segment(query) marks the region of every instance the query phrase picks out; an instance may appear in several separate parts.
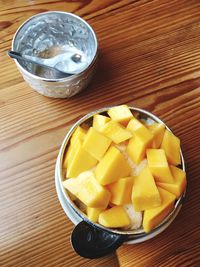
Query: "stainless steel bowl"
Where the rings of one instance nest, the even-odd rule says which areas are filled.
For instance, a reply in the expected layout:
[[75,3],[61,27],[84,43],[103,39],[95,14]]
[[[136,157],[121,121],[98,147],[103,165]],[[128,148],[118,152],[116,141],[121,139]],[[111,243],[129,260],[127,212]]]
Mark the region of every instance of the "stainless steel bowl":
[[19,52],[26,55],[44,57],[46,58],[61,54],[70,49],[80,51],[84,56],[87,63],[85,69],[80,73],[75,75],[67,76],[60,75],[56,72],[41,68],[35,65],[37,64],[26,63],[23,61],[15,60],[16,64],[24,79],[33,89],[42,94],[50,97],[59,98],[64,98],[73,96],[85,88],[90,81],[94,73],[96,67],[97,59],[98,43],[95,33],[89,24],[81,18],[76,15],[70,13],[56,11],[41,13],[30,18],[21,25],[13,37],[12,50]]
[[[115,233],[123,235],[128,235],[130,244],[142,242],[151,238],[157,235],[166,229],[171,223],[175,218],[181,209],[183,200],[185,196],[186,191],[182,195],[176,202],[173,210],[162,222],[162,223],[149,233],[145,233],[142,228],[134,230],[108,229],[97,223],[94,223],[88,220],[87,216],[80,210],[70,198],[67,192],[61,183],[65,180],[65,171],[63,168],[63,162],[65,153],[69,143],[70,138],[78,126],[86,123],[90,126],[92,122],[92,119],[95,114],[103,114],[103,115],[107,112],[110,107],[105,107],[107,108],[100,109],[92,112],[88,114],[83,117],[73,125],[67,134],[61,146],[58,157],[57,162],[56,172],[60,187],[62,191],[62,194],[65,200],[69,205],[72,209],[74,213],[80,217],[81,219],[86,221],[94,226],[102,229],[107,231],[111,233]],[[140,118],[145,120],[149,118],[154,121],[160,123],[164,123],[167,129],[171,131],[167,125],[161,120],[156,116],[149,112],[145,110],[133,107],[129,107],[134,113],[138,113]],[[181,155],[181,167],[184,172],[185,170],[185,164],[183,156],[182,151],[180,151]]]

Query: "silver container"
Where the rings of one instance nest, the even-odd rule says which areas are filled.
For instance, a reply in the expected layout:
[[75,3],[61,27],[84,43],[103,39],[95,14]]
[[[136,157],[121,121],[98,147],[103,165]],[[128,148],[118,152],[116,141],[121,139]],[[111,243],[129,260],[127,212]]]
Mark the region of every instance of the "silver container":
[[[56,169],[56,176],[62,193],[62,197],[76,216],[94,226],[107,231],[111,233],[115,233],[123,235],[128,235],[128,242],[125,243],[133,244],[142,242],[152,238],[160,233],[166,229],[172,222],[178,214],[182,206],[183,201],[186,192],[183,193],[175,203],[173,211],[164,219],[160,225],[159,225],[149,233],[145,233],[143,229],[141,228],[134,230],[125,230],[105,228],[105,227],[97,223],[94,223],[88,220],[87,216],[80,210],[70,198],[67,192],[61,183],[65,180],[65,172],[63,168],[63,162],[65,153],[69,143],[70,138],[78,126],[84,124],[88,124],[88,126],[91,126],[93,116],[96,114],[100,114],[104,115],[111,107],[107,107],[95,111],[88,114],[83,117],[73,125],[67,134],[61,146],[57,160]],[[164,123],[167,129],[171,131],[167,125],[161,120],[156,116],[149,112],[145,110],[133,107],[129,107],[133,113],[138,113],[140,118],[144,120],[148,119],[148,118],[156,122],[160,123]],[[180,151],[181,157],[181,169],[185,172],[185,164],[183,156],[182,151]],[[72,214],[67,214],[69,218],[74,215]],[[63,200],[61,204],[64,209]]]
[[56,72],[47,70],[30,63],[26,63],[19,60],[15,60],[16,64],[24,79],[33,89],[42,94],[50,97],[59,98],[65,98],[70,97],[78,93],[86,87],[90,81],[96,69],[98,44],[96,36],[93,30],[89,24],[81,18],[76,15],[70,13],[55,11],[51,12],[41,13],[30,18],[21,25],[13,37],[12,46],[12,50],[31,56],[37,56],[47,58],[70,51],[79,51],[84,57],[86,64],[85,69],[79,74],[67,76],[60,75]]

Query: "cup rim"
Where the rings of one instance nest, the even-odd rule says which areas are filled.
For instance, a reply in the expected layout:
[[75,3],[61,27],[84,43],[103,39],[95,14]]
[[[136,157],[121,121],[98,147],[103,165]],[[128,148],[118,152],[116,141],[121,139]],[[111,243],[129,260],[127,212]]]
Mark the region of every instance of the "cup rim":
[[[62,181],[64,181],[62,173],[63,171],[63,160],[66,148],[69,142],[72,135],[78,126],[79,126],[84,122],[91,118],[96,114],[100,114],[107,111],[109,109],[115,106],[111,106],[103,108],[90,112],[82,117],[75,123],[71,127],[65,137],[60,148],[57,160],[58,162],[58,178],[60,185],[61,190],[64,197],[67,202],[76,214],[83,220],[95,227],[99,228],[112,234],[112,233],[131,236],[135,238],[140,238],[152,234],[156,232],[160,233],[163,227],[165,230],[165,225],[168,224],[167,228],[170,224],[175,218],[180,210],[184,199],[186,194],[186,188],[181,196],[177,199],[175,203],[174,208],[161,223],[150,232],[146,233],[142,228],[130,230],[122,230],[110,228],[107,228],[97,223],[91,222],[88,218],[75,204],[70,198],[62,184]],[[128,106],[133,112],[137,112],[141,113],[157,122],[163,123],[168,130],[172,132],[172,131],[162,120],[152,113],[146,110],[139,108]],[[181,148],[180,148],[181,162],[181,169],[185,172],[185,163]]]
[[44,15],[53,14],[63,14],[68,15],[77,19],[81,21],[88,27],[91,32],[95,42],[95,51],[94,56],[92,60],[86,69],[82,70],[80,73],[71,75],[66,77],[54,79],[50,79],[38,76],[28,71],[19,63],[17,59],[14,59],[15,62],[20,71],[24,73],[32,78],[42,81],[49,82],[64,82],[72,80],[80,76],[84,73],[88,71],[94,64],[97,58],[98,50],[98,40],[95,32],[88,22],[79,16],[73,13],[61,11],[48,11],[46,12],[42,12],[32,16],[26,20],[19,26],[14,35],[12,41],[12,50],[15,51],[14,48],[14,44],[16,40],[17,36],[23,27],[30,21],[36,18],[37,17]]

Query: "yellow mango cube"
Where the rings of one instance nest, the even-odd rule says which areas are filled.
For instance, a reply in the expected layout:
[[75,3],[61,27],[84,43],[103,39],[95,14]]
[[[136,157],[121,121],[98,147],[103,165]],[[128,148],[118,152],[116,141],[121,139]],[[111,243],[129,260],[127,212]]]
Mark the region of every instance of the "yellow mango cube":
[[174,206],[174,202],[176,197],[171,193],[159,187],[158,188],[161,198],[162,202],[160,206],[152,209],[146,210],[144,211],[143,220],[143,227],[144,231],[148,233],[149,232],[161,223],[166,216],[173,210]]
[[83,141],[86,135],[87,131],[80,126],[79,125],[73,134],[70,140],[70,144],[68,146],[66,154],[64,159],[64,163],[63,165],[66,170],[68,166],[72,160],[73,157],[76,152],[77,149],[79,148]]
[[130,225],[131,221],[130,221],[129,217],[126,212],[123,208],[124,207],[119,206],[115,206],[107,210],[100,213],[99,218],[98,220],[100,224],[106,227],[111,228],[125,227]]
[[145,157],[145,153],[146,149],[151,143],[153,139],[153,135],[140,121],[135,118],[132,118],[128,124],[127,127],[128,130],[133,133],[133,138],[130,139],[127,148],[127,152],[131,159],[135,164],[139,164]]
[[92,127],[90,127],[86,135],[85,139],[83,143],[83,149],[84,149],[92,156],[98,160],[99,160],[102,158],[109,147],[112,141],[108,138],[100,133],[95,129]]
[[94,208],[96,208],[105,209],[108,205],[110,198],[110,192],[98,183],[94,176],[94,173],[91,171],[87,171],[82,173],[76,178],[70,178],[66,180],[63,182],[63,186],[68,190],[80,200],[87,206]]
[[134,177],[132,195],[132,201],[135,211],[142,211],[154,208],[154,207],[158,207],[161,203],[161,198],[153,177],[148,167],[145,167],[138,176]]
[[165,153],[166,152],[162,149],[147,149],[146,153],[147,155],[148,167],[149,165],[150,170],[156,181],[157,182],[163,182],[170,183],[174,183],[174,180],[169,167]]
[[89,220],[95,223],[99,221],[98,220],[99,215],[102,211],[102,209],[96,208],[87,207],[87,216]]
[[133,177],[125,177],[127,178],[122,178],[118,180],[118,181],[107,186],[108,189],[111,193],[111,197],[110,202],[116,205],[122,205],[126,204],[131,203],[131,198],[133,183]]
[[79,142],[77,146],[76,145],[76,150],[71,158],[68,163],[67,168],[67,176],[68,178],[72,178],[77,177],[80,173],[90,169],[96,165],[97,163],[97,159],[96,159],[92,156],[83,148],[81,143]]
[[64,161],[63,166],[66,170],[67,169],[69,165],[72,161],[73,158],[76,153],[77,150],[81,147],[82,141],[82,140],[77,139],[76,142],[75,142],[72,144],[70,143],[67,149],[66,153],[64,157]]
[[108,114],[111,118],[112,120],[120,123],[124,125],[128,125],[127,124],[129,121],[133,116],[133,115],[130,110],[128,106],[126,105],[122,105],[114,107],[113,107],[108,110]]
[[73,195],[73,196],[77,197],[78,192],[81,186],[85,179],[93,175],[93,172],[91,171],[86,171],[81,173],[75,178],[69,178],[62,182],[62,183],[65,189],[66,188],[69,192],[69,196]]
[[71,145],[72,144],[76,143],[77,140],[83,141],[86,135],[87,131],[80,126],[78,126],[76,130],[74,132],[70,140]]
[[72,152],[73,145],[72,147],[71,143],[68,147],[63,160],[63,166],[66,170],[67,168],[69,159],[73,153]]
[[110,118],[106,116],[98,114],[97,114],[93,116],[93,127],[98,131],[100,131],[103,126],[108,122],[110,121]]
[[131,138],[132,136],[132,134],[128,131],[121,125],[117,122],[111,120],[107,123],[101,128],[101,133],[109,138],[116,144],[118,144],[122,142]]
[[132,161],[136,164],[138,164],[145,158],[146,144],[141,139],[136,136],[135,136],[130,139],[126,149],[127,152]]
[[178,199],[181,196],[184,191],[186,187],[187,182],[186,179],[186,173],[182,170],[172,165],[171,164],[170,169],[174,179],[174,183],[170,184],[169,183],[165,183],[157,182],[157,185],[162,188],[174,194]]
[[149,125],[147,126],[150,131],[151,131],[153,135],[153,139],[151,147],[154,148],[160,148],[163,138],[165,130],[165,125],[162,123],[155,123],[151,125]]
[[149,145],[153,139],[153,135],[140,121],[135,118],[132,118],[129,122],[127,126],[127,130],[131,132],[133,135],[138,137],[144,144]]
[[131,169],[128,163],[125,159],[124,157],[118,149],[113,146],[111,146],[98,164],[95,170],[95,174],[96,178],[100,184],[105,185],[112,183],[116,181],[120,178],[125,177],[129,175],[131,171]]
[[164,149],[167,157],[168,162],[173,165],[177,165],[181,164],[180,149],[180,139],[177,137],[171,132],[166,129],[164,134],[161,146],[162,149]]

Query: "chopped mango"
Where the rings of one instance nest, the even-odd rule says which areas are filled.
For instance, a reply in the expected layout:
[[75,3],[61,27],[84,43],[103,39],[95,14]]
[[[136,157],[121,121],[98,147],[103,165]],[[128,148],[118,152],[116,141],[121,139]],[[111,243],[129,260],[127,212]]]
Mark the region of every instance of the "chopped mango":
[[63,167],[68,179],[62,183],[67,190],[70,198],[80,210],[86,214],[89,220],[95,223],[97,222],[106,227],[112,228],[127,227],[124,229],[138,229],[143,222],[144,231],[148,233],[162,222],[169,213],[173,210],[175,199],[180,197],[183,193],[186,187],[186,176],[185,172],[175,166],[181,164],[180,144],[180,140],[166,128],[163,123],[159,123],[149,118],[141,118],[139,113],[133,115],[127,105],[123,105],[110,108],[107,113],[97,114],[93,116],[92,128],[90,126],[91,119],[77,127],[72,136],[66,149],[63,161]]
[[127,152],[131,159],[135,164],[139,164],[145,157],[145,153],[146,149],[151,143],[153,139],[153,135],[140,121],[135,118],[132,118],[128,124],[127,127],[128,130],[133,133],[134,136],[129,140],[129,143],[127,147]]
[[108,189],[111,193],[111,197],[110,202],[116,205],[122,205],[126,204],[131,203],[131,198],[133,182],[133,177],[125,177],[127,178],[122,178],[118,180],[118,181],[107,186]]
[[157,185],[162,188],[174,194],[178,199],[184,191],[186,187],[187,182],[186,179],[186,173],[182,170],[176,167],[171,165],[170,168],[172,174],[174,178],[174,182],[173,184],[165,183],[158,182]]
[[80,126],[78,126],[76,130],[74,132],[70,140],[70,143],[73,144],[78,140],[83,141],[86,135],[87,131]]
[[82,142],[83,141],[78,139],[72,144],[70,143],[67,149],[66,156],[65,154],[64,161],[63,165],[66,170],[68,167],[71,163],[73,158],[76,153],[76,152],[81,146]]
[[65,156],[64,163],[63,165],[66,170],[67,168],[71,162],[74,155],[75,155],[76,151],[80,146],[85,138],[87,131],[80,126],[79,125],[73,134],[70,140],[70,143],[68,147],[67,152]]
[[69,159],[71,156],[69,155],[72,155],[72,150],[73,146],[70,144],[68,147],[67,152],[65,154],[63,161],[63,166],[66,170],[67,168]]
[[153,139],[153,134],[138,120],[136,118],[132,118],[129,122],[127,126],[127,130],[131,132],[133,135],[138,137],[144,144],[149,145]]
[[113,146],[111,146],[98,164],[95,170],[95,174],[96,178],[100,184],[105,185],[112,183],[116,181],[120,178],[125,177],[129,175],[131,171],[131,169],[128,163],[125,159],[124,157],[118,149]]
[[101,129],[101,133],[108,137],[109,138],[115,143],[117,144],[129,139],[132,137],[132,134],[128,131],[121,125],[117,122],[111,120],[111,121],[105,124]]
[[153,139],[151,147],[154,148],[160,148],[163,138],[165,130],[165,125],[162,123],[155,123],[151,125],[149,125],[147,126],[150,131],[151,131],[153,135]]
[[80,200],[87,206],[95,208],[105,209],[108,205],[110,198],[110,192],[98,183],[94,176],[94,173],[91,171],[87,171],[82,173],[76,178],[70,178],[66,180],[63,182],[63,186],[68,190]]
[[159,192],[161,197],[162,203],[160,206],[152,209],[146,210],[144,211],[143,220],[143,227],[144,231],[148,233],[149,232],[154,228],[159,225],[168,214],[173,210],[174,206],[174,202],[176,197],[171,193],[163,189],[158,187]]
[[173,165],[177,165],[181,164],[180,149],[180,139],[173,134],[173,133],[166,129],[164,134],[161,146],[162,149],[164,149],[167,157],[168,162]]
[[146,153],[147,155],[148,167],[149,165],[150,170],[156,181],[156,182],[160,182],[173,183],[174,181],[173,177],[170,170],[166,157],[165,152],[163,149],[147,149]]
[[131,159],[135,164],[139,164],[145,157],[145,153],[146,145],[141,139],[136,136],[135,136],[130,139],[126,150],[128,154]]
[[109,117],[98,114],[97,114],[93,116],[93,127],[98,131],[102,130],[101,129],[106,123],[110,121],[110,118]]
[[145,167],[138,176],[134,177],[133,187],[132,194],[132,200],[135,211],[141,211],[154,208],[154,207],[158,207],[161,203],[161,200],[159,192],[157,188],[153,177],[148,167]]
[[96,208],[87,207],[87,216],[89,220],[95,223],[99,221],[98,220],[99,215],[102,211],[102,209]]
[[84,149],[83,148],[81,143],[80,143],[76,146],[76,150],[73,156],[68,163],[67,170],[67,176],[68,178],[72,178],[76,177],[82,172],[90,169],[96,165],[97,164],[97,160],[92,156]]
[[123,208],[124,207],[119,206],[115,206],[107,210],[100,213],[99,218],[98,220],[100,224],[106,227],[113,228],[124,227],[129,226],[131,222],[129,218],[129,217],[126,212]]
[[126,105],[122,105],[114,107],[113,107],[108,110],[108,114],[111,118],[112,120],[120,123],[124,125],[128,125],[127,124],[129,121],[133,116],[133,115],[130,110],[128,106]]
[[110,145],[112,141],[108,138],[100,133],[92,127],[90,127],[86,135],[85,139],[83,143],[83,148],[92,156],[98,160],[100,160],[104,155]]

